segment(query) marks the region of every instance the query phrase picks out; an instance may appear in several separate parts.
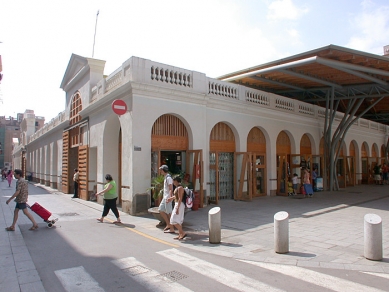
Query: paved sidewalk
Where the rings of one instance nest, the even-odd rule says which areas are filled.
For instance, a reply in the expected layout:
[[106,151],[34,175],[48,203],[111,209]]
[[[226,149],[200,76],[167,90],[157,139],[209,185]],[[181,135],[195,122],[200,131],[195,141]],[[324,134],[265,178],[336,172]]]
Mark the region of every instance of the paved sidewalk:
[[[149,214],[142,216],[132,216],[121,212],[121,218],[123,223],[135,226],[136,231],[166,242],[183,246],[203,252],[241,259],[310,267],[316,267],[389,273],[389,186],[362,185],[335,192],[316,192],[313,198],[300,199],[288,197],[259,197],[250,202],[228,200],[220,201],[222,216],[222,242],[218,244],[210,244],[208,238],[208,211],[217,205],[211,205],[196,211],[189,211],[185,217],[184,228],[189,236],[180,243],[173,239],[174,235],[163,233],[162,229],[156,227],[157,221]],[[44,291],[43,287],[19,229],[14,232],[6,232],[4,228],[12,223],[14,204],[6,205],[5,201],[14,192],[14,184],[11,188],[0,182],[1,206],[0,235],[0,279],[1,291]],[[364,215],[372,212],[382,217],[384,257],[382,261],[371,261],[364,258]],[[289,212],[289,226],[290,252],[286,254],[278,254],[274,252],[274,214],[280,211]],[[71,210],[87,217],[101,215],[102,206],[94,202],[73,199],[60,192],[38,184],[37,185],[57,195],[54,200],[64,207],[71,206]],[[39,202],[50,210],[54,205],[52,196],[39,196]],[[18,225],[31,224],[24,215],[20,214]]]
[[32,292],[40,292],[45,291],[38,273],[27,248],[19,226],[24,225],[32,225],[30,220],[19,210],[19,215],[17,225],[14,232],[9,232],[4,229],[11,225],[13,220],[13,214],[15,207],[15,202],[10,202],[8,206],[5,201],[14,194],[16,181],[14,179],[10,188],[6,181],[0,183],[0,213],[0,291],[9,292],[19,291]]

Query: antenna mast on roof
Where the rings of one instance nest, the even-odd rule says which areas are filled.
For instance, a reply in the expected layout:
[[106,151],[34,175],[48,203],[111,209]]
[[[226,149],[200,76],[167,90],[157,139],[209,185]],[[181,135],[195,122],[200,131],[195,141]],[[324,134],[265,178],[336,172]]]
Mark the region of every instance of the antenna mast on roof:
[[99,11],[98,9],[96,16],[95,31],[94,38],[93,47],[92,54],[92,58],[94,57],[94,53],[95,39],[96,35],[97,23],[99,12]]

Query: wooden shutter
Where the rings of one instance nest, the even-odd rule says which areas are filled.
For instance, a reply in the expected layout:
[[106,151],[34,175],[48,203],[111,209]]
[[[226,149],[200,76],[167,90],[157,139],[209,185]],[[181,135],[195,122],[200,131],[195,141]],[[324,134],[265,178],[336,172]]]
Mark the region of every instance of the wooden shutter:
[[69,160],[68,162],[69,156],[69,131],[65,131],[64,133],[63,131],[63,144],[62,163],[62,192],[66,194],[70,193],[69,192]]
[[84,146],[79,146],[78,151],[78,159],[79,179],[79,197],[84,200],[89,200],[88,191],[88,146],[86,145],[82,145]]

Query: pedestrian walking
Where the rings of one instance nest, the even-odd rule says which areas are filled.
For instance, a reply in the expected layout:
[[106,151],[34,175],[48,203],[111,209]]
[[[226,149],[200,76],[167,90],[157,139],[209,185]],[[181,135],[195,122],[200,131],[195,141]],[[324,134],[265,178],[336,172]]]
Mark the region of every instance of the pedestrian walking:
[[297,195],[298,181],[298,177],[297,173],[294,173],[293,176],[292,180],[293,188],[293,195]]
[[[165,177],[164,180],[163,197],[158,209],[160,213],[160,214],[166,223],[166,227],[164,228],[164,232],[167,233],[175,233],[174,229],[174,225],[170,224],[170,219],[172,211],[172,203],[168,203],[171,202],[171,198],[173,194],[173,181],[168,171],[169,171],[168,166],[166,165],[162,165],[159,169]],[[169,202],[168,201],[169,198]]]
[[16,168],[14,173],[17,180],[16,188],[16,192],[6,201],[6,204],[10,204],[8,203],[15,198],[16,205],[15,207],[13,221],[12,225],[6,228],[7,231],[15,231],[15,226],[17,222],[19,210],[22,210],[23,212],[29,219],[34,225],[28,230],[37,230],[38,226],[32,215],[28,211],[27,205],[28,197],[28,183],[22,176],[22,170]]
[[7,174],[7,179],[9,186],[10,187],[11,187],[11,183],[13,178],[13,173],[11,169],[10,169]]
[[96,196],[103,194],[104,194],[104,207],[103,212],[101,218],[97,219],[99,222],[103,223],[104,218],[108,215],[110,209],[114,214],[117,220],[112,223],[121,223],[121,221],[119,213],[116,204],[117,198],[118,198],[116,182],[115,182],[110,174],[106,174],[105,178],[107,182],[103,190],[97,193],[96,192]]
[[79,181],[79,173],[78,168],[75,168],[74,171],[73,179],[74,183],[74,194],[72,198],[78,198]]
[[177,176],[173,178],[173,184],[175,185],[174,196],[170,198],[166,199],[167,203],[171,202],[173,199],[175,202],[174,208],[173,210],[170,219],[170,224],[177,228],[179,232],[178,236],[173,239],[183,240],[187,235],[183,230],[182,226],[184,219],[185,207],[185,203],[181,200],[183,200],[184,193],[184,189],[181,185],[181,177]]
[[382,177],[383,179],[382,184],[386,184],[384,185],[388,184],[388,175],[389,169],[386,163],[383,163],[382,168]]
[[313,195],[313,190],[312,186],[310,182],[310,174],[308,169],[306,168],[304,168],[303,180],[305,192],[306,192],[306,196],[312,197]]

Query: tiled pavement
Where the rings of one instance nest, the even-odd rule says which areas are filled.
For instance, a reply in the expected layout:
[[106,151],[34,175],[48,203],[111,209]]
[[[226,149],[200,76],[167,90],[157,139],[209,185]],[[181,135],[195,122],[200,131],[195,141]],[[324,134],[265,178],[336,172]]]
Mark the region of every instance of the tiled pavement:
[[[184,227],[188,236],[181,244],[186,247],[203,252],[216,254],[233,258],[301,266],[306,267],[316,267],[389,273],[389,186],[361,185],[336,192],[316,192],[314,197],[301,199],[286,197],[261,197],[249,202],[228,200],[220,201],[219,205],[222,216],[222,242],[218,244],[210,244],[208,238],[208,211],[216,205],[212,205],[186,213]],[[5,227],[11,225],[14,203],[6,206],[5,201],[13,193],[14,187],[8,188],[5,182],[0,182],[1,205],[0,228],[0,291],[45,291],[23,239],[19,226],[14,233],[5,231]],[[383,237],[383,261],[377,261],[364,259],[364,215],[372,212],[382,217]],[[157,221],[149,215],[141,216],[131,216],[122,212],[121,216],[123,223],[133,224],[138,231],[161,240],[177,244],[170,234],[164,234],[160,228],[156,228]],[[289,253],[281,254],[274,253],[274,214],[280,211],[289,212]],[[70,196],[40,185],[57,196],[53,199],[71,205],[74,212],[96,212],[96,216],[100,215],[102,206],[90,201],[72,200]],[[18,224],[24,228],[32,223],[20,212]],[[44,206],[47,197],[47,207],[52,203],[53,197],[40,196],[39,200]]]

